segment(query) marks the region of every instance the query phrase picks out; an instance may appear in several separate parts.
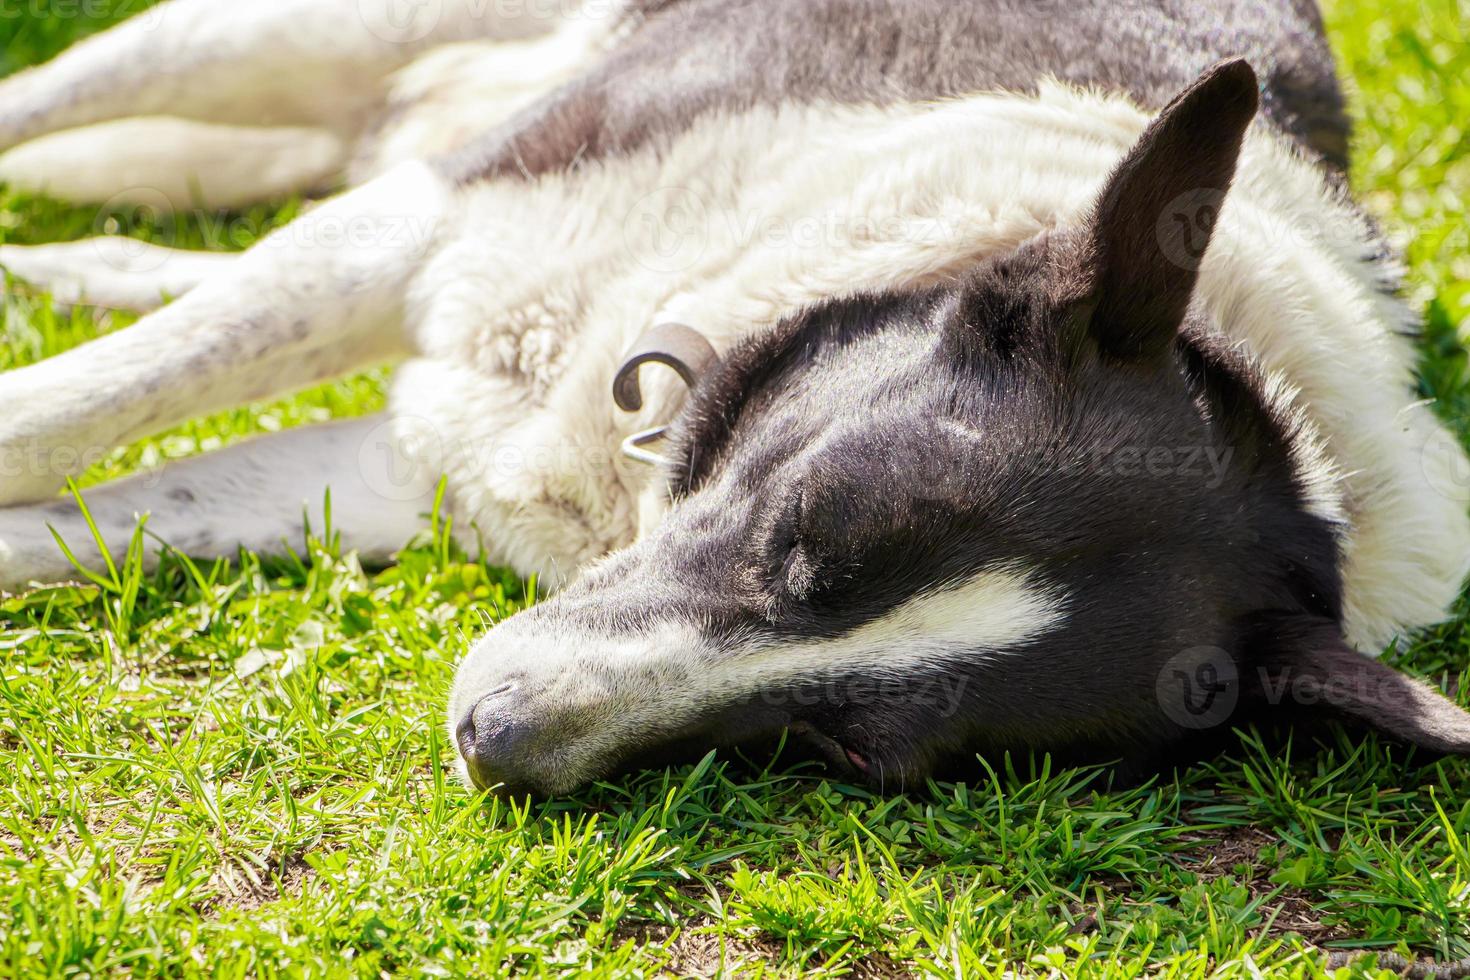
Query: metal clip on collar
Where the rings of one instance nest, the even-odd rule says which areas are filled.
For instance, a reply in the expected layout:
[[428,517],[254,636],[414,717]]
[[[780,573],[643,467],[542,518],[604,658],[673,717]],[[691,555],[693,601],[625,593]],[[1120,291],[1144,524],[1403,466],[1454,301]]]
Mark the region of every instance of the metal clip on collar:
[[[614,401],[620,409],[629,413],[640,411],[644,403],[639,381],[640,368],[646,363],[657,363],[673,368],[686,384],[692,387],[717,359],[717,352],[705,337],[691,327],[676,323],[664,323],[649,329],[631,348],[614,380]],[[658,466],[666,464],[668,459],[646,448],[667,436],[668,425],[633,434],[622,443],[622,452],[628,458],[641,463]]]

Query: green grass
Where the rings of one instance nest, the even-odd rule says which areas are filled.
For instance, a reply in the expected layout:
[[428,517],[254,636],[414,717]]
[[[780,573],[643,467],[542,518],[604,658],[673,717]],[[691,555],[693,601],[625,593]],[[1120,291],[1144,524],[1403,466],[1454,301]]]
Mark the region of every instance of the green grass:
[[[723,760],[618,781],[527,811],[471,797],[447,777],[442,697],[468,636],[526,601],[520,582],[453,551],[440,530],[426,534],[392,571],[369,577],[324,528],[290,560],[264,563],[249,555],[209,568],[174,559],[150,576],[129,562],[95,584],[0,600],[0,977],[119,973],[222,976],[690,972],[1109,976],[1324,975],[1325,949],[1363,947],[1444,958],[1470,956],[1470,763],[1432,763],[1378,739],[1345,736],[1268,751],[1248,734],[1232,754],[1169,782],[1117,792],[1099,774],[1002,761],[970,782],[887,799],[798,770],[740,767]],[[1464,216],[1470,185],[1470,45],[1452,0],[1410,5],[1334,0],[1328,20],[1355,93],[1357,187],[1407,250],[1413,300],[1428,313],[1423,382],[1463,432],[1470,432],[1470,389],[1460,337],[1470,330],[1470,249]],[[273,428],[375,409],[382,401],[376,374],[200,422],[117,454],[88,478],[94,480]],[[52,354],[126,320],[55,314],[46,300],[6,290],[0,370]],[[47,56],[133,2],[81,4],[97,18],[0,17],[0,71]],[[0,235],[11,241],[57,240],[92,233],[109,219],[0,192]],[[1406,668],[1449,684],[1470,664],[1463,616],[1396,657]],[[188,245],[217,239],[215,229],[189,221],[158,231]],[[238,245],[293,210],[240,215]]]

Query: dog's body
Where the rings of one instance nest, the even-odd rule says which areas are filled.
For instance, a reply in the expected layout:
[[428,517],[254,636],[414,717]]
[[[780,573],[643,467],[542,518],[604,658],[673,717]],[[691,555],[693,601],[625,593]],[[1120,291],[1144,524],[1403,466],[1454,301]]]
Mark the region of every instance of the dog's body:
[[[238,99],[202,84],[221,60],[252,79],[272,70],[250,43],[278,39],[289,18],[324,16],[334,2],[258,3],[226,15],[198,0],[173,0],[148,16],[164,49],[209,23],[236,43],[175,69],[105,81],[148,38],[128,26],[0,89],[0,135],[41,140],[0,160],[0,175],[56,174],[55,155],[115,145],[123,107],[196,120],[140,123],[192,146],[260,146],[261,132],[202,133],[197,124],[291,125],[314,149],[269,179],[224,179],[215,203],[310,185],[345,167],[361,184],[239,257],[214,260],[152,252],[99,263],[96,251],[3,249],[0,262],[84,297],[146,305],[162,292],[189,291],[128,330],[0,379],[0,587],[65,576],[46,524],[77,547],[88,541],[72,504],[50,499],[94,449],[390,357],[400,358],[387,417],[281,434],[94,491],[88,502],[110,541],[122,541],[140,511],[163,540],[196,555],[279,547],[331,485],[335,527],[369,558],[386,560],[419,525],[442,476],[456,529],[498,561],[557,582],[641,538],[562,598],[493,633],[463,669],[451,713],[476,779],[558,790],[668,743],[730,743],[775,727],[830,728],[830,722],[752,700],[820,677],[921,677],[974,651],[1025,651],[1078,629],[1088,606],[1129,607],[1161,624],[1138,633],[1093,626],[1093,646],[1130,642],[1151,650],[1118,684],[1156,675],[1172,650],[1235,646],[1268,615],[1311,615],[1370,653],[1404,630],[1436,621],[1457,594],[1470,552],[1464,456],[1413,392],[1410,312],[1395,296],[1391,255],[1341,190],[1348,134],[1320,22],[1305,2],[1014,4],[1001,0],[645,0],[553,21],[478,18],[467,1],[385,43],[368,16],[327,56],[298,53],[334,84]],[[770,534],[771,518],[725,530],[698,502],[717,492],[736,510],[782,465],[771,459],[741,482],[727,472],[755,449],[700,459],[740,435],[748,400],[768,422],[790,397],[823,423],[785,451],[802,459],[868,411],[867,475],[850,492],[884,494],[883,431],[912,408],[855,390],[942,336],[912,326],[957,315],[945,291],[995,262],[1038,253],[1046,270],[1073,261],[1069,233],[1110,200],[1176,184],[1178,193],[1149,203],[1149,244],[1172,264],[1127,286],[1141,295],[1176,274],[1194,301],[1183,330],[1209,435],[1148,427],[1149,385],[1119,390],[1111,440],[1085,449],[1139,498],[1087,492],[1090,504],[1179,499],[1190,525],[1138,512],[1100,564],[1056,543],[1102,525],[1087,508],[1047,507],[1045,547],[1025,520],[989,559],[971,551],[946,574],[846,599],[851,610],[778,628],[780,603],[767,595],[731,610],[696,598],[688,583],[713,556],[649,572],[648,548],[674,555],[688,537],[719,539],[732,569],[742,543]],[[729,358],[680,425],[678,521],[668,524],[665,481],[621,457],[623,439],[680,415],[683,386],[650,371],[641,412],[618,412],[609,391],[624,354],[651,324],[690,323]],[[1177,135],[1149,119],[1214,62],[1243,55],[1260,71],[1263,116],[1197,183],[1127,179],[1130,146],[1144,170],[1198,139],[1209,157],[1208,112],[1184,100]],[[1104,687],[1096,697],[1057,695],[1063,739],[1001,711],[999,694],[965,709],[990,715],[892,767],[910,777],[947,752],[1094,740],[1101,725],[1154,745],[1179,729],[1130,716]],[[923,475],[925,453],[893,450],[908,494],[952,510],[954,465]],[[836,335],[847,372],[829,376],[830,396],[794,376],[762,396],[768,367],[800,356],[812,377],[829,370]],[[180,162],[155,197],[177,203],[212,150]],[[1196,100],[1232,113],[1229,72],[1201,83]],[[483,707],[509,685],[535,694],[515,710]],[[727,571],[709,592],[742,593],[753,573]],[[836,738],[865,773],[877,749]],[[136,198],[127,187],[75,188],[83,196]],[[1245,591],[1227,580],[1279,576],[1281,585]],[[515,758],[486,764],[488,730]],[[858,309],[823,313],[834,299],[861,295]],[[1143,559],[1148,574],[1106,573]],[[1186,548],[1176,565],[1148,551]],[[1103,352],[1127,360],[1137,338]],[[785,320],[785,341],[758,340]],[[1036,270],[985,274],[1023,282]]]

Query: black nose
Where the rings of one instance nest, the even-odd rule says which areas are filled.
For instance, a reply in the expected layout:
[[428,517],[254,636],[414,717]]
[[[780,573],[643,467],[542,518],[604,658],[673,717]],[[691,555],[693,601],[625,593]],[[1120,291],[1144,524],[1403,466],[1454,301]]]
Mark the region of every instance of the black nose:
[[519,794],[527,791],[527,753],[530,736],[530,727],[515,718],[515,684],[507,684],[486,695],[474,704],[455,729],[458,747],[473,781],[481,790],[499,786],[505,794]]

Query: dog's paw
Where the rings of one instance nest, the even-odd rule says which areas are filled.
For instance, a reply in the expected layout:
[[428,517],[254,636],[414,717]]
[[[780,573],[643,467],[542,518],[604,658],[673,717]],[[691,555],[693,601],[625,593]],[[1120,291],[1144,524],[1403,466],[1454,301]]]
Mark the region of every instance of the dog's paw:
[[218,253],[178,251],[119,236],[105,236],[73,242],[33,246],[0,245],[0,269],[37,291],[49,293],[58,309],[81,305],[145,313],[186,292],[231,261],[233,256]]
[[0,374],[0,508],[47,501],[65,488],[67,479],[80,476],[91,466],[101,462],[113,448],[101,429],[110,419],[101,406],[88,405],[88,399],[99,400],[97,394],[75,371],[57,370],[55,359]]
[[65,487],[67,478],[76,475],[81,470],[57,469],[54,465],[54,459],[58,453],[65,459],[70,457],[70,452],[29,440],[21,440],[10,444],[0,439],[0,507],[12,507],[41,501],[54,496]]
[[11,507],[43,501],[54,496],[66,486],[66,480],[85,471],[84,452],[68,444],[62,444],[30,435],[18,426],[10,426],[4,406],[4,399],[0,397],[0,507]]
[[[68,510],[75,511],[75,506],[59,498],[55,503],[0,509],[0,592],[17,593],[38,586],[78,579],[78,575],[56,542],[48,526],[56,521]],[[79,542],[68,542],[74,548]]]

